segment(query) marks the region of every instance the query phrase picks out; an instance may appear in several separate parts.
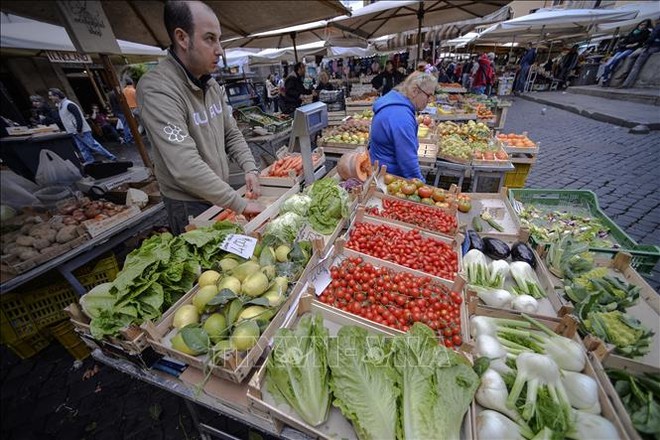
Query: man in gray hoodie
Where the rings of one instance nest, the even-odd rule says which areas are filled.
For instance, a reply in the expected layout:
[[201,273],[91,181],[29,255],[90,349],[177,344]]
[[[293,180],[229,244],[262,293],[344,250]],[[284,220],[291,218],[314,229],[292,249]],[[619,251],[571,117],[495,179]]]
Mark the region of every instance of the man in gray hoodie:
[[245,173],[248,200],[259,196],[258,170],[253,156],[230,111],[224,89],[210,75],[215,69],[222,50],[220,43],[221,31],[218,19],[211,8],[201,2],[168,1],[165,5],[164,22],[172,43],[167,57],[140,79],[137,96],[143,125],[154,148],[154,170],[163,195],[173,233],[181,233],[187,224],[189,216],[197,216],[213,205],[224,207],[247,216],[256,215],[264,209],[260,204],[244,199],[228,184],[230,158],[239,164]]

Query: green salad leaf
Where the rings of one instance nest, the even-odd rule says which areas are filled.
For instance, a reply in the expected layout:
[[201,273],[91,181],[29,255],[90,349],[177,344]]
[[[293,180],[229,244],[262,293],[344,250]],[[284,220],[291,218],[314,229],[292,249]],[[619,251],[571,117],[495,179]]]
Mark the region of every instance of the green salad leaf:
[[347,192],[339,186],[338,182],[331,178],[324,178],[312,184],[308,191],[311,201],[308,212],[308,220],[313,230],[321,234],[327,235],[331,234],[337,226],[341,219],[348,217],[348,208],[349,196]]
[[360,440],[396,439],[399,428],[397,401],[400,393],[397,383],[397,373],[393,366],[391,344],[382,335],[370,335],[365,329],[349,326],[345,326],[340,329],[336,338],[331,338],[328,362],[331,370],[330,386],[335,398],[333,404],[340,408],[345,417],[351,421]]

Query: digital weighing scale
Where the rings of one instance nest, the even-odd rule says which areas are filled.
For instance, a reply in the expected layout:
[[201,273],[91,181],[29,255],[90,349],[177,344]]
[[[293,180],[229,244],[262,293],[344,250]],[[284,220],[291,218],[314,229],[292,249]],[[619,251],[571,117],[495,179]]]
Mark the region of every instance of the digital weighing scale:
[[302,155],[304,176],[306,185],[311,185],[314,181],[322,176],[326,173],[325,165],[321,166],[315,174],[312,159],[311,136],[328,126],[328,119],[327,104],[320,102],[316,102],[296,108],[289,144],[289,152],[295,152],[299,151]]

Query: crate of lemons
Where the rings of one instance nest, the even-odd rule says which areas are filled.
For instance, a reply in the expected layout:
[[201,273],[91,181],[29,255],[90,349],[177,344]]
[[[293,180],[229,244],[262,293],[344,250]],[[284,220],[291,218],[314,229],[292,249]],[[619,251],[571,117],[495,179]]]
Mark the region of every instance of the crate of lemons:
[[[248,352],[254,348],[291,294],[291,287],[298,278],[310,257],[311,248],[304,242],[292,245],[267,246],[255,251],[255,256],[247,260],[228,253],[219,262],[217,270],[207,270],[200,275],[196,287],[188,294],[192,297],[173,312],[173,317],[164,321],[150,333],[156,342],[154,350],[169,355],[180,353],[205,360],[199,361],[197,366],[214,365],[224,365],[235,369]],[[191,364],[189,357],[183,357],[187,364]]]

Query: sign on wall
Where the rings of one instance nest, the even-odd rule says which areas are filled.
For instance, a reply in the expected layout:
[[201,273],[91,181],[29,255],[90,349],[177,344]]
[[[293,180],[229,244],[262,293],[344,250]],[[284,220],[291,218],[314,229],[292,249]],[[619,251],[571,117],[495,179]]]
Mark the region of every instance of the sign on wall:
[[122,54],[100,1],[72,0],[70,1],[57,1],[58,7],[62,15],[65,27],[78,52],[85,53],[95,53]]
[[82,54],[75,52],[49,51],[46,51],[46,55],[51,63],[82,64],[90,64],[93,62],[91,57],[86,54]]

